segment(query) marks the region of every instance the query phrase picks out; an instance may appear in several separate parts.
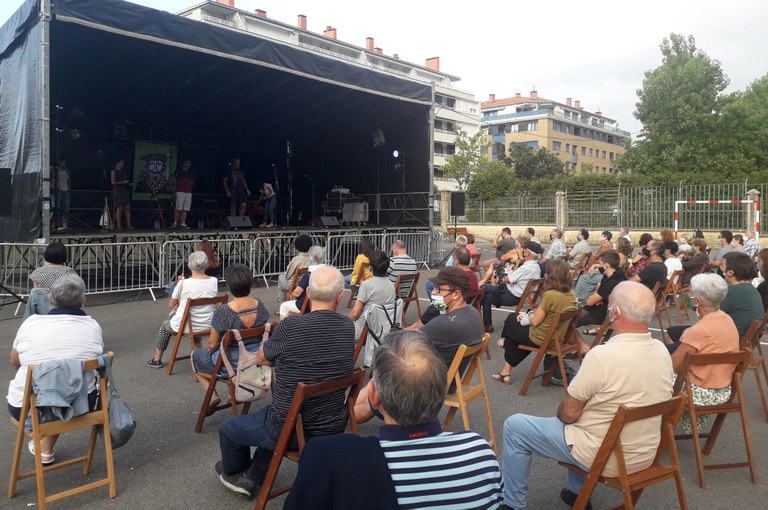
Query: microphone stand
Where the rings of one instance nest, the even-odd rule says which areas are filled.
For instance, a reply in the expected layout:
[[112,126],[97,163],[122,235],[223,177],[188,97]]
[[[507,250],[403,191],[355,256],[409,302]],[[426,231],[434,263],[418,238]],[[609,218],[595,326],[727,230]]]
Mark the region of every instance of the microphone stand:
[[[275,191],[279,206],[280,216],[282,222],[283,218],[283,208],[282,201],[280,197],[280,189],[279,184],[278,173],[276,167],[274,163],[272,163],[272,167],[275,185]],[[277,223],[276,218],[274,223]]]

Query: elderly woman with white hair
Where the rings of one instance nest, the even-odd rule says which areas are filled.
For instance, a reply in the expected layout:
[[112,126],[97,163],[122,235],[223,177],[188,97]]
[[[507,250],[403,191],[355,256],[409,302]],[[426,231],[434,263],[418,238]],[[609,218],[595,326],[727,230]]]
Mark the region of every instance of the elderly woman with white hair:
[[[701,274],[693,277],[691,283],[690,297],[695,306],[700,319],[697,323],[684,331],[679,341],[668,346],[672,355],[673,368],[677,371],[683,363],[687,353],[727,353],[739,351],[739,334],[736,326],[731,317],[720,309],[720,304],[728,293],[728,285],[721,277],[714,274]],[[735,367],[731,364],[720,365],[698,366],[690,367],[691,387],[686,389],[696,405],[713,405],[726,402],[730,396],[731,390],[730,385]],[[690,433],[690,416],[686,413],[680,421],[685,432]],[[706,417],[699,417],[699,429],[706,425]]]
[[[310,262],[308,269],[290,295],[291,300],[281,303],[279,310],[280,320],[284,320],[292,313],[299,313],[303,305],[307,295],[306,290],[309,285],[310,276],[313,270],[324,264],[325,258],[325,248],[318,246],[313,246],[308,250],[308,255]],[[311,303],[308,303],[308,312],[311,307]]]
[[[169,307],[177,310],[173,316],[161,323],[156,340],[156,349],[153,358],[146,362],[148,366],[154,368],[163,368],[161,358],[168,345],[170,338],[178,333],[183,315],[189,300],[215,297],[218,293],[218,279],[205,274],[208,264],[208,256],[202,251],[195,251],[188,257],[188,267],[191,272],[191,277],[185,279],[183,275],[178,275],[178,282],[169,301]],[[210,328],[214,308],[213,304],[194,308],[189,312],[193,330],[198,331]],[[195,342],[199,344],[199,339],[195,337]]]

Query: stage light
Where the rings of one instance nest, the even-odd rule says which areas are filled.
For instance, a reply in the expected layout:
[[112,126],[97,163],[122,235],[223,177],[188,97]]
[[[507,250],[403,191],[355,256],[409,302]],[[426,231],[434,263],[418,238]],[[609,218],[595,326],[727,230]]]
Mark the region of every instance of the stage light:
[[398,150],[394,150],[392,154],[394,158],[398,158],[399,156],[400,155]]

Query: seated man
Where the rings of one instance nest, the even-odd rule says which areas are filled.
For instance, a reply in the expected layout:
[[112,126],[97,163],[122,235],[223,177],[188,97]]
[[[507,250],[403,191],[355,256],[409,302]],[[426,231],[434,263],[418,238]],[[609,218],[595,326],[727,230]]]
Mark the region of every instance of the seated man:
[[[340,272],[332,266],[320,266],[313,271],[309,281],[308,296],[312,301],[312,313],[301,316],[290,317],[280,322],[267,342],[263,342],[258,354],[259,364],[274,366],[274,383],[271,403],[254,414],[234,416],[223,423],[219,431],[219,438],[222,460],[216,464],[216,470],[223,485],[234,492],[250,497],[259,490],[272,458],[274,449],[293,398],[297,382],[312,383],[348,376],[354,369],[353,356],[355,344],[354,323],[348,318],[335,312],[343,296],[344,281]],[[347,421],[344,391],[305,402],[301,410],[306,438],[343,432]],[[297,448],[295,436],[291,443],[291,448]],[[252,457],[251,446],[256,447]]]
[[281,303],[286,300],[286,295],[292,282],[294,275],[298,269],[307,268],[311,263],[308,252],[312,245],[312,239],[307,235],[299,235],[294,242],[294,246],[299,253],[292,258],[283,274],[279,275],[278,284],[278,302]]
[[542,274],[545,272],[546,264],[550,261],[560,257],[568,257],[567,249],[562,239],[563,235],[563,231],[559,229],[553,229],[550,234],[550,239],[551,243],[544,257],[539,262]]
[[588,241],[590,235],[588,229],[582,228],[577,234],[577,242],[569,251],[567,257],[568,262],[571,269],[575,269],[581,260],[584,254],[592,251]]
[[392,256],[390,258],[390,264],[388,274],[389,279],[392,283],[396,283],[397,277],[401,274],[410,274],[417,273],[417,264],[415,260],[407,254],[406,245],[402,240],[396,240],[391,247]]
[[[471,261],[471,255],[467,247],[467,237],[461,235],[456,238],[453,251],[451,255],[446,262],[445,267],[449,267],[457,265],[458,258],[465,259],[464,254],[468,256],[466,264],[463,264],[462,269],[471,272],[473,276],[470,276],[470,281],[474,280],[474,288],[477,289],[477,278],[475,273],[469,269],[469,264]],[[427,280],[425,284],[426,295],[431,298],[434,285],[431,280]],[[457,255],[461,252],[461,256]]]
[[495,257],[482,262],[481,267],[486,270],[494,264],[502,260],[502,257],[509,252],[515,249],[516,243],[511,230],[509,227],[504,227],[492,242],[492,248],[496,249]]
[[[304,304],[307,295],[306,290],[309,285],[310,278],[312,271],[323,264],[325,259],[325,248],[318,246],[312,246],[308,251],[308,256],[310,264],[307,271],[302,277],[293,291],[288,301],[283,301],[279,308],[279,312],[280,320],[284,320],[292,313],[299,313]],[[311,310],[311,301],[309,305]]]
[[[655,298],[647,288],[634,282],[624,282],[619,284],[610,296],[608,312],[616,333],[610,341],[589,351],[578,373],[569,386],[567,395],[558,408],[557,417],[547,418],[516,414],[507,419],[504,425],[503,479],[504,503],[509,507],[519,509],[526,507],[532,453],[576,465],[588,472],[619,405],[631,407],[645,406],[669,400],[672,396],[673,371],[670,356],[662,343],[652,338],[647,328],[655,313]],[[622,436],[625,465],[629,474],[648,467],[653,461],[660,441],[660,416],[651,420],[632,423],[626,426]],[[572,507],[584,482],[584,477],[568,470],[567,487],[560,492],[562,500]],[[618,476],[616,459],[611,457],[603,474],[607,476]]]
[[[61,274],[52,284],[50,294],[54,308],[46,315],[32,315],[23,322],[19,328],[10,353],[10,363],[17,370],[14,379],[10,382],[7,398],[9,412],[14,419],[19,420],[23,401],[28,365],[35,364],[50,360],[73,359],[83,360],[96,357],[103,353],[103,343],[101,326],[91,317],[86,315],[81,308],[85,301],[85,282],[75,273]],[[45,466],[54,462],[55,445],[59,435],[41,438],[42,462]],[[98,394],[95,373],[88,373],[83,382],[88,388],[88,404],[90,409],[95,409]],[[30,450],[34,455],[33,444],[30,440]]]
[[656,283],[659,283],[661,288],[665,287],[667,280],[667,268],[663,261],[663,257],[665,253],[664,243],[659,240],[651,240],[642,251],[649,263],[635,276],[628,278],[630,281],[642,283],[652,291]]
[[[469,261],[471,260],[471,256],[469,250],[465,248],[459,248],[453,253],[454,266],[465,271],[469,279],[470,291],[477,290],[478,287],[477,274],[469,268]],[[426,324],[436,317],[440,315],[440,311],[436,308],[434,304],[430,304],[430,306],[425,310],[420,319],[421,324]],[[434,284],[432,281],[428,281],[431,289],[434,290]],[[430,298],[433,296],[430,293]]]
[[[468,240],[466,236],[462,235],[458,235],[455,240],[454,245],[454,253],[456,249],[466,248],[468,244]],[[446,263],[446,267],[450,267],[454,264],[453,257],[449,257]]]
[[713,250],[710,253],[710,261],[713,266],[721,267],[724,258],[726,254],[731,253],[734,249],[731,245],[734,236],[730,230],[721,230],[717,238],[717,242],[720,247],[717,251]]
[[486,332],[493,332],[491,306],[499,307],[517,305],[524,292],[529,280],[541,278],[541,269],[537,260],[543,251],[542,247],[538,243],[528,242],[523,248],[523,264],[505,276],[503,284],[498,285],[484,284],[485,296],[482,303],[483,309],[483,322]]
[[[594,294],[590,295],[587,299],[577,326],[591,325],[601,325],[604,321],[607,315],[607,308],[610,295],[619,283],[626,280],[623,270],[619,268],[620,262],[620,257],[616,251],[609,251],[604,253],[600,256],[598,264],[590,270],[591,273],[594,269],[597,274],[602,273],[602,279],[598,285]],[[586,334],[597,334],[598,328],[593,328],[583,332]]]
[[[384,419],[377,438],[347,434],[314,439],[308,443],[302,454],[296,479],[285,504],[286,509],[306,509],[411,508],[430,506],[438,501],[442,507],[462,508],[466,507],[494,509],[501,506],[501,477],[494,452],[483,438],[473,432],[442,432],[438,416],[446,395],[446,367],[429,339],[420,332],[401,331],[388,335],[374,354],[372,376],[368,384],[366,403]],[[418,479],[418,489],[413,485]]]

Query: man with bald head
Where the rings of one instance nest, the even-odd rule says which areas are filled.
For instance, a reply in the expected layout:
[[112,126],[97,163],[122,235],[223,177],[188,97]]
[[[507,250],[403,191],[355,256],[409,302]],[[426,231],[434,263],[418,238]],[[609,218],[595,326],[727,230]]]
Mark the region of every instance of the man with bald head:
[[[219,431],[222,460],[216,464],[216,470],[223,485],[233,491],[249,498],[258,491],[264,479],[298,382],[313,383],[348,376],[354,369],[353,357],[355,342],[355,328],[351,319],[335,311],[343,296],[344,283],[343,276],[335,267],[324,265],[314,269],[311,274],[307,291],[312,303],[312,312],[301,316],[289,317],[279,323],[267,341],[263,342],[258,353],[259,365],[274,366],[274,383],[271,403],[254,414],[232,417],[223,423]],[[347,421],[347,410],[344,391],[312,399],[302,405],[302,418],[306,438],[343,432]],[[298,446],[294,437],[289,447],[295,450]],[[257,448],[251,458],[251,446]]]
[[[504,503],[511,508],[525,508],[532,453],[576,465],[588,472],[619,405],[639,408],[671,399],[673,370],[670,357],[664,344],[652,338],[648,329],[655,311],[655,299],[650,290],[639,282],[621,282],[609,296],[608,317],[616,333],[608,342],[589,351],[578,373],[569,386],[567,395],[559,406],[556,417],[545,418],[516,414],[507,419],[504,426],[504,448],[502,470],[504,481]],[[653,461],[660,439],[660,417],[629,424],[625,428],[623,448],[625,463],[629,474],[648,467]],[[572,471],[568,471],[566,488],[561,491],[561,499],[572,507],[585,479]],[[616,460],[612,456],[603,474],[607,476],[618,476]]]

